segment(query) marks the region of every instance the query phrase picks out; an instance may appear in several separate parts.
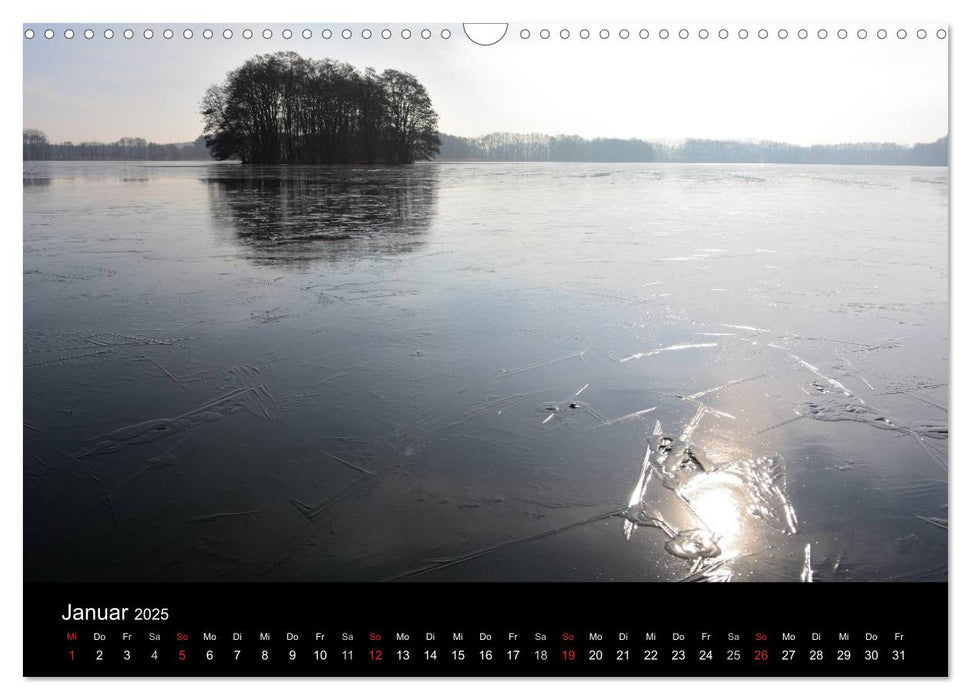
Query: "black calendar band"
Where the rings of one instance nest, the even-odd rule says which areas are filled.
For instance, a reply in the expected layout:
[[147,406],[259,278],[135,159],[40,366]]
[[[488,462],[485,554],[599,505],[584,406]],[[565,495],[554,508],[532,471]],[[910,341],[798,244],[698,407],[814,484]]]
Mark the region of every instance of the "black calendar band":
[[944,676],[948,675],[947,583],[768,584],[506,583],[25,583],[25,676],[711,676]]

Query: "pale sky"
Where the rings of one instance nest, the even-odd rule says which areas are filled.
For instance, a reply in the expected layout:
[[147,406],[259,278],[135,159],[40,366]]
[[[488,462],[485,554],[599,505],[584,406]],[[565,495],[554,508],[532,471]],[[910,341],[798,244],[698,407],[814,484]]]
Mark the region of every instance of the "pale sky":
[[[340,59],[358,67],[393,68],[413,73],[425,85],[440,116],[440,131],[470,137],[501,131],[662,140],[709,138],[784,141],[799,144],[869,141],[928,142],[948,133],[948,42],[935,34],[944,25],[872,24],[749,23],[573,24],[511,24],[504,39],[494,46],[480,47],[465,37],[461,25],[99,25],[24,25],[37,32],[33,39],[24,39],[24,127],[42,129],[52,141],[112,141],[128,135],[159,142],[188,142],[202,133],[198,106],[206,88],[254,54],[291,49],[307,57]],[[418,33],[426,26],[434,33],[426,41]],[[394,32],[390,40],[379,36],[385,26]],[[280,33],[289,26],[295,34],[287,41]],[[216,35],[207,41],[201,34],[209,26]],[[41,34],[50,26],[56,34],[50,41]],[[413,33],[407,41],[399,36],[405,26]],[[247,26],[255,33],[249,41],[241,36]],[[339,37],[345,27],[354,33],[350,40]],[[96,33],[90,41],[81,35],[88,27]],[[125,39],[122,31],[131,26],[135,38]],[[166,27],[175,31],[172,40],[162,38]],[[147,26],[155,32],[151,40],[142,37]],[[73,40],[62,37],[68,27],[75,31]],[[314,32],[311,39],[301,38],[304,27]],[[331,39],[320,37],[326,27],[334,31]],[[572,34],[566,41],[558,36],[565,27]],[[187,41],[181,34],[188,27],[195,35]],[[703,41],[697,34],[703,27],[711,33]],[[111,27],[115,38],[104,39],[104,29]],[[849,31],[846,40],[836,36],[841,27]],[[234,31],[231,40],[221,37],[227,27]],[[551,31],[550,39],[539,38],[543,27]],[[446,41],[439,36],[444,27],[452,32]],[[267,27],[274,34],[270,40],[260,36]],[[370,39],[360,37],[366,27],[374,33]],[[579,39],[581,29],[590,30],[590,38]],[[915,37],[921,27],[928,32],[925,39]],[[608,39],[599,38],[601,28],[611,32]],[[625,27],[630,33],[626,40],[617,35]],[[876,35],[882,27],[889,33],[883,40]],[[746,40],[738,37],[740,28],[749,31]],[[786,39],[777,37],[781,27],[789,33]],[[717,36],[722,28],[730,34],[726,40]],[[906,39],[896,37],[901,27],[907,31]],[[682,27],[690,38],[677,38]],[[868,38],[856,37],[862,27]]]

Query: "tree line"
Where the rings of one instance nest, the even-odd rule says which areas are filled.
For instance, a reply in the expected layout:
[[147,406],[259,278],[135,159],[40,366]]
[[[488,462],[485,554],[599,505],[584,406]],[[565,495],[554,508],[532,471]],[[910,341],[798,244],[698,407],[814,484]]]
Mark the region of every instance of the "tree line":
[[[476,138],[467,138],[441,134],[439,160],[474,161],[629,162],[691,162],[825,164],[922,165],[948,165],[948,136],[932,142],[906,146],[890,143],[873,143],[802,146],[771,142],[716,141],[691,139],[675,146],[632,139],[586,139],[576,136],[549,136],[541,134],[496,133]],[[210,154],[206,136],[200,136],[194,142],[159,144],[140,138],[123,138],[111,143],[49,143],[45,133],[35,129],[24,130],[23,160],[209,160]]]
[[194,142],[161,144],[148,141],[142,138],[124,137],[114,142],[51,143],[44,132],[36,129],[24,129],[23,134],[23,159],[27,161],[48,160],[70,161],[74,160],[91,161],[111,160],[128,161],[141,161],[209,160],[209,156],[204,137],[199,137]]
[[948,165],[948,136],[942,137],[934,142],[907,146],[891,143],[857,143],[804,146],[775,142],[752,142],[692,139],[674,145],[634,139],[587,139],[571,135],[552,136],[543,134],[496,133],[474,138],[468,138],[442,134],[439,160],[486,161],[620,162],[754,163],[910,165]]
[[438,158],[444,160],[530,161],[591,162],[651,162],[657,160],[657,148],[655,144],[635,139],[614,139],[600,138],[590,140],[568,135],[554,136],[533,133],[523,134],[502,132],[471,138],[440,134],[442,145]]
[[317,60],[305,58],[293,52],[280,52],[255,56],[228,73],[224,81],[208,88],[201,105],[207,147],[216,160],[237,159],[245,163],[275,164],[298,163],[321,164],[356,163],[401,164],[430,159],[439,151],[438,118],[424,86],[412,74],[390,69],[378,73],[370,68],[361,71],[347,63],[329,59]]

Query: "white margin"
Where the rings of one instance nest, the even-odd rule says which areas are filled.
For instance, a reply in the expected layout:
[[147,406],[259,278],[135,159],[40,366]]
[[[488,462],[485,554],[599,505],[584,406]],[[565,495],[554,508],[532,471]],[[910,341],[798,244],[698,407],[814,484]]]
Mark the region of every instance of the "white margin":
[[[876,696],[881,700],[932,694],[935,698],[969,696],[971,672],[971,645],[967,595],[968,561],[959,556],[958,545],[966,540],[962,506],[968,502],[967,449],[960,426],[968,401],[968,280],[961,273],[968,270],[968,190],[963,172],[971,156],[957,119],[970,115],[961,81],[968,83],[965,42],[971,45],[971,23],[964,22],[967,3],[947,0],[885,0],[871,3],[852,0],[815,0],[801,4],[764,0],[657,0],[653,2],[482,0],[475,4],[436,0],[401,2],[379,0],[341,5],[313,2],[210,4],[183,0],[149,3],[113,0],[48,0],[42,3],[8,2],[2,11],[5,45],[0,46],[7,93],[22,95],[21,23],[31,21],[231,22],[246,21],[372,21],[403,22],[629,21],[874,22],[936,21],[951,23],[951,249],[952,387],[950,462],[950,503],[951,677],[950,681],[892,680],[553,680],[190,680],[148,681],[102,680],[60,681],[22,679],[22,302],[22,208],[21,153],[15,150],[15,130],[23,115],[9,107],[2,114],[5,138],[0,140],[5,173],[3,200],[11,222],[2,228],[0,290],[3,318],[0,366],[14,373],[5,383],[11,395],[0,407],[0,444],[5,447],[0,492],[4,501],[0,516],[5,571],[0,584],[0,691],[3,697],[72,700],[80,697],[166,699],[231,693],[234,700],[247,700],[281,692],[328,698],[361,698],[379,694],[388,700],[436,698],[553,697],[557,700],[627,697],[721,695],[768,698],[781,693],[789,700],[816,700],[818,696],[847,697]],[[919,601],[900,601],[904,605],[919,605]]]

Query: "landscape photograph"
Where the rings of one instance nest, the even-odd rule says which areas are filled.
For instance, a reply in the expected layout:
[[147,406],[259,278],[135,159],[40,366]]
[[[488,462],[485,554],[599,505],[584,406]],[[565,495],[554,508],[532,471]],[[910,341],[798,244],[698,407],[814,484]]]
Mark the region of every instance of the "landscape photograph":
[[948,39],[933,26],[719,24],[509,24],[491,44],[455,25],[51,25],[23,32],[23,392],[24,567],[26,581],[881,582],[947,580],[950,334]]

